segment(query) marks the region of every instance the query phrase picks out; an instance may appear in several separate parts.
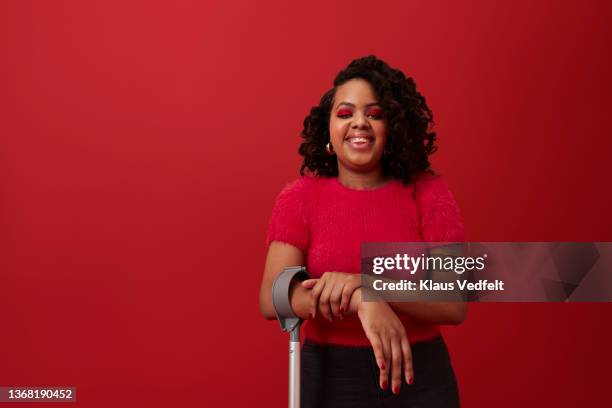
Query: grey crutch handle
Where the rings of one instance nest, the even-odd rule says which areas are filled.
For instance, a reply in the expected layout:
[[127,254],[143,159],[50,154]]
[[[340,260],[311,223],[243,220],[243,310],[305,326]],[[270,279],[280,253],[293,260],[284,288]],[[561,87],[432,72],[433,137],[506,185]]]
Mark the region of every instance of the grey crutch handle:
[[304,266],[293,266],[291,267],[285,267],[283,271],[278,275],[273,284],[272,291],[273,305],[282,330],[288,332],[292,332],[300,322],[301,319],[295,314],[291,306],[289,295],[290,284],[295,279],[302,281],[310,278]]

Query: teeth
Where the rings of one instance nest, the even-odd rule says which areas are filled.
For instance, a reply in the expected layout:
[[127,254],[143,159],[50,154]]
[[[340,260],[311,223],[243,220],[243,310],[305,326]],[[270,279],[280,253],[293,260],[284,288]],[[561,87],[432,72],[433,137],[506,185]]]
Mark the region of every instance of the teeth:
[[353,137],[349,139],[349,141],[354,142],[368,142],[368,139],[364,137]]

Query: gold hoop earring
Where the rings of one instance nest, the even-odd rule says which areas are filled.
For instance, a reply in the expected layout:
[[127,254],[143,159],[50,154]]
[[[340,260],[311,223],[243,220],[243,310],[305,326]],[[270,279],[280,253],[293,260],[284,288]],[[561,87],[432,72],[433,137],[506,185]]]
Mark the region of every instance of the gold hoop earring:
[[328,142],[325,147],[326,151],[329,155],[333,155],[334,153],[333,146],[329,143],[331,142]]

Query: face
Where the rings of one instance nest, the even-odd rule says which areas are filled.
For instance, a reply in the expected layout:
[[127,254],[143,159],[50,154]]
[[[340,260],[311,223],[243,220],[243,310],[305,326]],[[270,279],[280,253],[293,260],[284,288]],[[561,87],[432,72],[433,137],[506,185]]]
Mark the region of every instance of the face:
[[378,102],[372,87],[365,79],[352,79],[339,86],[336,91],[330,115],[330,140],[338,160],[338,166],[348,170],[361,172],[375,170],[381,167],[381,159],[387,138],[386,129],[387,124],[381,107]]

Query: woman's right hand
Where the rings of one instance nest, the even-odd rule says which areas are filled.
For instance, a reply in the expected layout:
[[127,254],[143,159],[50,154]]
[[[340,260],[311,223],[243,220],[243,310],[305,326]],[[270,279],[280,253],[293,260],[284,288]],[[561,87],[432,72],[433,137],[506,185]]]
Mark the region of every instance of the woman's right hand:
[[[401,383],[401,367],[403,361],[406,384],[412,384],[414,380],[414,373],[412,363],[412,356],[410,344],[404,326],[392,308],[383,300],[366,302],[361,300],[358,305],[357,312],[366,335],[372,345],[376,360],[380,370],[380,385],[382,389],[386,389],[390,369],[392,381],[392,392],[398,395]],[[363,289],[359,288],[359,297]]]
[[350,301],[355,290],[361,286],[361,274],[337,272],[326,272],[319,278],[306,280],[302,282],[302,286],[311,290],[311,314],[313,319],[316,315],[317,310],[320,310],[323,317],[332,322],[332,317],[342,319],[345,312],[349,307]]

